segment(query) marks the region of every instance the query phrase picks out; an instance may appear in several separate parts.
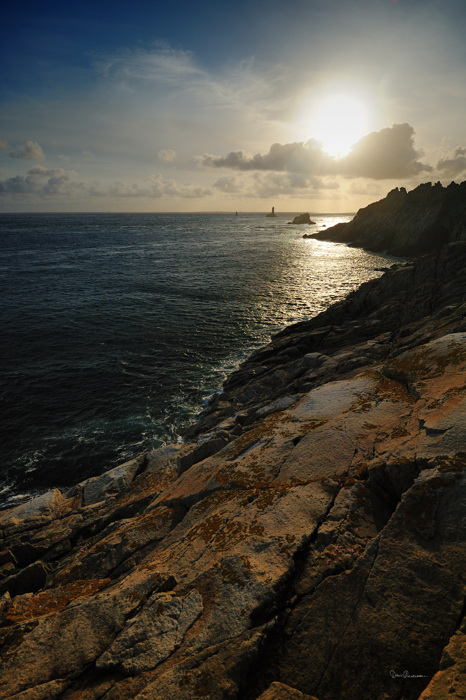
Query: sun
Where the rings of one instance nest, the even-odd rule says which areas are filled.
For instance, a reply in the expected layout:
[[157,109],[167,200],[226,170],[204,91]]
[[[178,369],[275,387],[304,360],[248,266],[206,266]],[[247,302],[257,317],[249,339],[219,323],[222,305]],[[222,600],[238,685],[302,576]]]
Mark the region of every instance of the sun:
[[358,99],[346,94],[336,94],[322,99],[310,112],[308,116],[308,127],[310,136],[320,142],[324,151],[329,155],[336,158],[342,158],[349,153],[353,145],[368,132],[368,111],[365,105]]
[[351,91],[347,90],[312,94],[304,97],[294,119],[290,123],[290,130],[293,138],[304,141],[314,139],[320,143],[323,150],[326,154],[334,158],[343,158],[349,153],[354,144],[370,131],[369,124],[373,117],[368,100],[359,94],[357,90]]

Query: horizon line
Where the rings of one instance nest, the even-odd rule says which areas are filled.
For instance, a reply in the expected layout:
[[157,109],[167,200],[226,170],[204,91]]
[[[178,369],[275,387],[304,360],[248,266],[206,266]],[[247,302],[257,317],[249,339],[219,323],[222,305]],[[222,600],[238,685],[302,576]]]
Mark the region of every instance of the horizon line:
[[[213,210],[185,211],[86,211],[66,210],[60,211],[0,211],[0,215],[34,215],[69,214],[92,215],[102,214],[109,215],[115,214],[116,215],[130,214],[141,215],[174,215],[211,214],[239,216],[242,215],[267,215],[267,211]],[[309,213],[310,216],[344,216],[355,215],[356,211],[330,212],[309,211],[304,213]],[[282,216],[294,216],[296,210],[288,211],[275,212],[275,218]]]

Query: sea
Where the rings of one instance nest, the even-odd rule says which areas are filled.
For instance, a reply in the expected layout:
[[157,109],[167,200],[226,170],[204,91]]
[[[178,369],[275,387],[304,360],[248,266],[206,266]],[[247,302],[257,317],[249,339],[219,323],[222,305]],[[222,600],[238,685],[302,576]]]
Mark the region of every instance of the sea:
[[5,507],[53,487],[65,488],[170,442],[179,442],[212,393],[220,391],[225,378],[255,349],[267,343],[275,333],[290,324],[313,317],[369,279],[376,277],[395,259],[344,245],[304,238],[303,233],[311,233],[351,219],[352,215],[314,215],[315,225],[290,225],[292,214],[268,218],[261,214],[232,213],[159,214],[0,214],[0,424],[1,428],[0,507]]

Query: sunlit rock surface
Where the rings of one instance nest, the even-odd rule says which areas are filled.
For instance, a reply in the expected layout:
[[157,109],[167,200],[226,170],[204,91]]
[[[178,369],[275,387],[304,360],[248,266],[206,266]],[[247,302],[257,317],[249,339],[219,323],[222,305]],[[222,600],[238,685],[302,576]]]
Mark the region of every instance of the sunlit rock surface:
[[464,594],[466,514],[466,426],[465,395],[466,359],[465,284],[466,244],[459,242],[434,255],[400,266],[313,320],[285,330],[229,378],[221,397],[214,398],[185,445],[162,448],[60,493],[57,488],[30,502],[0,513],[0,634],[3,645],[0,675],[0,698],[88,700],[227,698],[273,700],[373,700],[462,698],[465,665]]

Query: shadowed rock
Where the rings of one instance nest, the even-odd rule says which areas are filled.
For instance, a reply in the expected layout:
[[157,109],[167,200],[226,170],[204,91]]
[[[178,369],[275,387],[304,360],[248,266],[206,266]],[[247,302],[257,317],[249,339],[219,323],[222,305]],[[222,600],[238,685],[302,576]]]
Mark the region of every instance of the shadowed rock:
[[419,255],[435,249],[439,249],[448,242],[466,241],[466,181],[459,185],[453,182],[445,189],[439,182],[433,186],[429,183],[420,185],[409,193],[403,188],[395,188],[383,199],[360,210],[350,223],[342,223],[312,235],[313,238],[342,242],[376,251],[386,251],[394,255]]
[[309,213],[304,213],[295,217],[294,217],[293,221],[289,222],[291,224],[315,224],[315,222],[311,220]]

